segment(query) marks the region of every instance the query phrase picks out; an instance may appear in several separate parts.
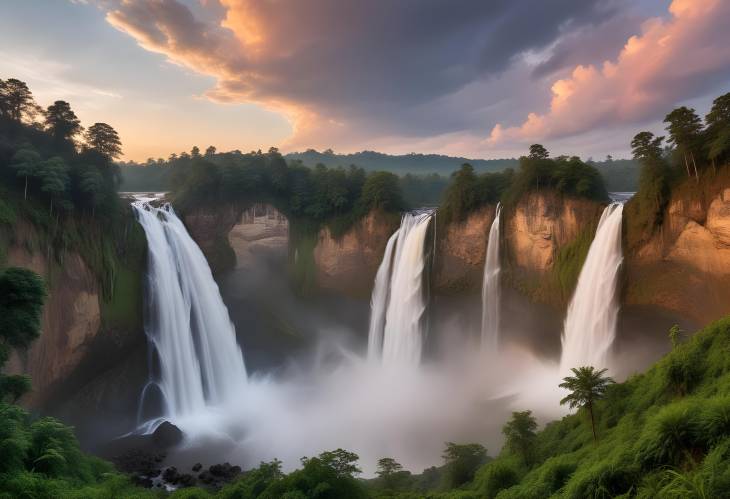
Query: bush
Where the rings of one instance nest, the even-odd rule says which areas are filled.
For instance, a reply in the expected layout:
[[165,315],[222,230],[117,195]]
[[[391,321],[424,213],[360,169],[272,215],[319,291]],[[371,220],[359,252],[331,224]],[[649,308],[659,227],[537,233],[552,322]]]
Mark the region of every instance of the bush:
[[631,463],[630,455],[624,454],[615,459],[608,459],[589,466],[585,466],[578,469],[565,487],[564,497],[572,499],[597,498],[613,498],[630,491],[635,484],[639,476],[639,469]]
[[522,474],[522,470],[516,459],[499,459],[489,463],[480,470],[475,480],[475,488],[479,492],[480,497],[493,498],[501,491],[509,488],[519,483]]
[[640,439],[636,445],[636,462],[646,469],[664,465],[676,466],[684,462],[693,460],[692,453],[697,447],[703,445],[698,418],[700,407],[695,403],[683,401],[664,407],[647,421]]

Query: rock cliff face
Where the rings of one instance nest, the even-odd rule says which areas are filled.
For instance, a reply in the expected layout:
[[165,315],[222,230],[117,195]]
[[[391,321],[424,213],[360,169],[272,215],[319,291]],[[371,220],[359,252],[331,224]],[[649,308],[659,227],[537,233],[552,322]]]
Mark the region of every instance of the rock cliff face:
[[594,201],[564,197],[550,190],[528,194],[511,210],[506,210],[503,239],[505,247],[503,261],[511,284],[536,301],[565,307],[570,297],[604,205]]
[[314,263],[316,267],[316,282],[320,289],[357,296],[369,296],[378,267],[381,262],[388,239],[398,227],[398,218],[390,214],[373,211],[338,238],[334,237],[330,229],[326,227],[319,231],[313,253]]
[[[43,312],[40,336],[27,351],[14,352],[6,368],[11,372],[31,375],[33,390],[22,401],[26,406],[52,412],[62,404],[66,398],[87,385],[95,383],[101,374],[122,362],[130,351],[146,344],[142,323],[142,269],[129,267],[118,262],[111,297],[102,296],[100,282],[80,253],[71,250],[64,252],[61,258],[49,251],[35,227],[21,219],[13,225],[4,265],[28,268],[42,276],[46,282],[48,293]],[[142,254],[135,259],[135,264],[144,265]],[[101,409],[106,399],[93,409]],[[146,366],[140,366],[139,370],[146,373]]]
[[730,314],[730,188],[722,187],[728,183],[716,182],[712,185],[689,192],[681,189],[673,195],[667,208],[662,226],[647,239],[629,248],[626,257],[626,283],[624,292],[626,304],[655,305],[692,319],[698,324],[704,324]]
[[201,206],[183,214],[183,220],[191,236],[204,253],[214,274],[235,268],[236,264],[236,256],[230,244],[228,236],[231,231],[240,221],[244,209],[236,204],[224,204],[217,206]]
[[77,253],[67,253],[62,266],[50,264],[43,252],[30,250],[38,239],[36,231],[29,225],[20,221],[15,227],[15,243],[8,248],[7,265],[27,268],[46,278],[48,296],[43,312],[41,334],[28,351],[14,356],[9,367],[12,371],[25,373],[31,376],[34,390],[27,399],[27,403],[32,406],[38,405],[46,397],[48,388],[55,383],[68,377],[85,355],[89,343],[98,332],[101,322],[98,287],[96,281],[83,260]]
[[476,293],[481,289],[483,269],[486,255],[488,235],[495,216],[495,206],[490,205],[482,208],[472,213],[462,222],[455,222],[439,228],[442,232],[437,235],[438,245],[435,262],[434,283],[434,291],[439,294],[454,294],[464,292]]

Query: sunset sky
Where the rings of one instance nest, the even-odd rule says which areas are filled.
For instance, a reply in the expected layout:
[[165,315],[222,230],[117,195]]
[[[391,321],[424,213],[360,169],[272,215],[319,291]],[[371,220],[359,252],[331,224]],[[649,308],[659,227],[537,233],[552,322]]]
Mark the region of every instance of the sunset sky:
[[431,152],[482,158],[517,156],[532,142],[543,142],[554,154],[573,153],[586,157],[627,156],[629,139],[638,129],[662,130],[661,119],[674,105],[691,105],[703,116],[714,97],[730,90],[730,0],[491,0],[350,0],[5,0],[0,3],[0,78],[16,77],[27,82],[42,106],[60,98],[69,101],[85,125],[105,121],[119,130],[127,159],[140,160],[213,144],[220,150],[279,147],[285,151],[311,148],[350,152],[368,149],[394,153]]

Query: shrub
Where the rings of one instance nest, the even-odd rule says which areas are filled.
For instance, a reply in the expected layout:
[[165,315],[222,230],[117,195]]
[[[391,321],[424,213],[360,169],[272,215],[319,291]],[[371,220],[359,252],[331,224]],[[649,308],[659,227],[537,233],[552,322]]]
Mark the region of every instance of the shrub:
[[675,466],[685,461],[692,460],[692,452],[700,444],[698,417],[700,408],[695,403],[682,402],[672,404],[663,408],[655,415],[648,420],[635,449],[637,463],[646,469],[664,465]]
[[480,493],[480,497],[493,498],[501,491],[509,488],[519,483],[522,474],[521,469],[516,460],[512,459],[501,459],[492,462],[483,467],[479,472],[475,481],[476,489]]

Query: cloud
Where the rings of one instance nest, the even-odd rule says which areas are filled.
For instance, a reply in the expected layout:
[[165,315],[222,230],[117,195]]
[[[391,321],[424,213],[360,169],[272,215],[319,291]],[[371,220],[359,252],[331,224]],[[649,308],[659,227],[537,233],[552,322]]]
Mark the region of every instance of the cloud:
[[[217,79],[215,84],[205,95],[220,102],[254,102],[285,113],[296,127],[292,145],[339,144],[354,136],[366,141],[395,135],[425,137],[484,127],[473,122],[476,116],[501,104],[489,93],[474,100],[463,100],[471,88],[488,86],[514,65],[525,51],[542,49],[570,30],[603,23],[612,18],[625,0],[606,2],[598,0],[557,0],[550,2],[499,0],[487,2],[472,0],[418,0],[351,2],[336,0],[207,0],[192,8],[178,0],[102,0],[108,23],[134,38],[145,49],[163,54],[172,62]],[[445,110],[446,103],[456,106]]]
[[576,65],[568,78],[556,80],[552,87],[552,98],[547,113],[531,112],[519,126],[507,127],[500,122],[494,126],[487,141],[492,146],[510,141],[515,142],[563,138],[600,128],[643,122],[659,118],[676,102],[699,96],[730,79],[730,32],[727,28],[730,17],[730,3],[725,0],[674,0],[669,6],[669,19],[651,18],[642,24],[641,34],[629,38],[614,61],[607,60],[601,65]]

